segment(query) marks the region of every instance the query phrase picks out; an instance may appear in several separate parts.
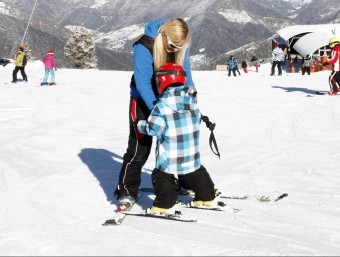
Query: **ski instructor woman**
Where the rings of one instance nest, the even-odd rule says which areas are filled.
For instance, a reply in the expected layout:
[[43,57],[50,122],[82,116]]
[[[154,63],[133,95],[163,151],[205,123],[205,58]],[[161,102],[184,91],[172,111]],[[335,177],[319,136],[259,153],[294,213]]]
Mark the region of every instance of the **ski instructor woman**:
[[157,101],[157,90],[154,71],[166,63],[171,62],[179,64],[183,66],[187,75],[187,85],[192,86],[192,90],[195,90],[192,78],[188,49],[190,42],[190,36],[188,26],[184,20],[178,18],[176,19],[158,19],[151,22],[146,25],[144,35],[133,44],[133,53],[134,73],[131,79],[130,88],[129,127],[129,134],[128,147],[124,156],[117,187],[114,193],[120,204],[128,205],[134,201],[137,197],[141,179],[141,169],[146,162],[150,153],[152,142],[152,137],[147,135],[143,135],[136,130],[135,125],[139,120],[147,120],[151,110]]

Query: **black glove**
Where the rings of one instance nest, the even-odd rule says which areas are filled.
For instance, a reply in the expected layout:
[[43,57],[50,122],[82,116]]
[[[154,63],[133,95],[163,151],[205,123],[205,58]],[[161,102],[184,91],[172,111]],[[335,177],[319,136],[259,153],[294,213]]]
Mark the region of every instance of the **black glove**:
[[329,65],[328,61],[327,61],[323,63],[322,66],[326,66]]
[[201,119],[202,121],[206,123],[209,122],[209,118],[207,116],[203,116],[202,114]]
[[57,68],[55,66],[55,71],[57,71]]
[[197,98],[197,91],[192,92],[194,93],[189,93],[190,95],[194,97],[195,101]]
[[208,117],[203,115],[201,116],[201,120],[205,123],[207,128],[209,128],[209,130],[213,131],[216,125],[215,123],[210,122]]

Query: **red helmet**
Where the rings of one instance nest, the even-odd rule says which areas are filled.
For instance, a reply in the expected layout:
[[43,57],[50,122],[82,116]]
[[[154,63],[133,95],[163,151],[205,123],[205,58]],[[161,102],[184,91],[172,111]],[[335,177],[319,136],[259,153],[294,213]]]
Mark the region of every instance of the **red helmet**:
[[162,94],[165,90],[167,88],[171,86],[181,86],[186,84],[186,73],[184,69],[181,65],[173,63],[168,63],[166,64],[161,66],[156,72],[156,81],[159,94]]
[[51,55],[55,54],[54,53],[54,52],[51,48],[49,51],[48,49],[48,54]]

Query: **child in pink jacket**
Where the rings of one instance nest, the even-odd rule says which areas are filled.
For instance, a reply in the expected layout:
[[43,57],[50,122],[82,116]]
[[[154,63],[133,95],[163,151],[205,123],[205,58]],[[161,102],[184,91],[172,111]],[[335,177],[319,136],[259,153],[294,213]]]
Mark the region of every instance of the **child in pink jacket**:
[[[52,50],[48,50],[48,52],[47,56],[44,57],[42,61],[43,61],[45,68],[45,75],[41,84],[41,86],[46,85],[55,85],[55,76],[54,69],[55,71],[57,70],[54,57],[54,51]],[[50,74],[51,76],[51,82],[49,83],[47,83],[47,81]]]

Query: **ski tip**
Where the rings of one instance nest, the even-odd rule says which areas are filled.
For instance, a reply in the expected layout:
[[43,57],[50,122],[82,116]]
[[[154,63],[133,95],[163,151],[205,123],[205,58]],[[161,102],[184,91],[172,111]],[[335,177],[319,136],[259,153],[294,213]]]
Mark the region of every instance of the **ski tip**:
[[103,226],[107,226],[120,225],[120,222],[118,220],[114,219],[108,219],[110,220],[106,220],[102,225]]
[[325,95],[329,93],[326,91],[316,91],[315,94],[320,95]]
[[277,198],[276,200],[275,198],[275,202],[280,200],[283,199],[283,198],[288,196],[288,193],[284,193],[278,197]]

